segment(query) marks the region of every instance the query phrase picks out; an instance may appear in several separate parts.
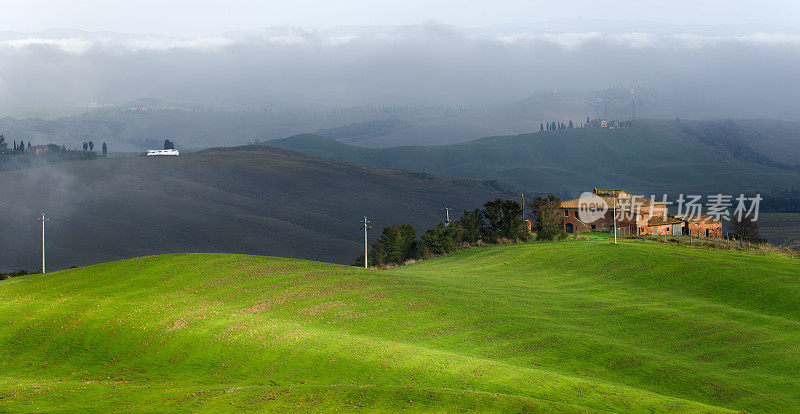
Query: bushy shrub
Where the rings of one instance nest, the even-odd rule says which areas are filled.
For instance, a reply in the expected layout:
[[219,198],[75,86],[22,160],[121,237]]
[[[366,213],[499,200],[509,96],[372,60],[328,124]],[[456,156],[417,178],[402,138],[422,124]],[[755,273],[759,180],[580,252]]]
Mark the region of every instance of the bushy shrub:
[[29,274],[30,273],[26,270],[18,270],[13,272],[7,273],[0,273],[0,280],[4,280],[13,277],[21,276]]
[[421,245],[422,249],[421,256],[426,257],[438,256],[451,253],[461,248],[464,232],[459,222],[456,221],[447,226],[442,223],[431,229],[421,236]]

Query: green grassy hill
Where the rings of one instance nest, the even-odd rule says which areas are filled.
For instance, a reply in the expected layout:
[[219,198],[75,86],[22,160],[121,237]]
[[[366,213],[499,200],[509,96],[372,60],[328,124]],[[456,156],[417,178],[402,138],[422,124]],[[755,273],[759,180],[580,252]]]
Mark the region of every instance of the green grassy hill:
[[[630,191],[652,193],[708,193],[795,188],[800,182],[800,174],[795,167],[773,158],[775,150],[766,151],[767,143],[779,144],[774,139],[763,136],[757,139],[752,130],[733,123],[648,121],[634,128],[619,130],[595,129],[581,129],[485,138],[465,143],[449,145],[376,148],[355,147],[314,135],[302,135],[266,142],[270,145],[323,157],[368,164],[450,175],[497,179],[528,191],[541,192],[582,192],[597,187],[625,188]],[[789,146],[786,142],[800,143],[797,137],[783,134],[782,148]]]
[[146,257],[41,275],[24,276],[0,282],[0,411],[115,410],[147,411],[396,409],[456,411],[466,409],[526,412],[724,412],[731,410],[786,412],[796,410],[800,394],[800,261],[790,256],[725,252],[644,241],[623,241],[617,247],[601,236],[585,240],[484,247],[386,272],[290,259],[224,254],[181,254]]

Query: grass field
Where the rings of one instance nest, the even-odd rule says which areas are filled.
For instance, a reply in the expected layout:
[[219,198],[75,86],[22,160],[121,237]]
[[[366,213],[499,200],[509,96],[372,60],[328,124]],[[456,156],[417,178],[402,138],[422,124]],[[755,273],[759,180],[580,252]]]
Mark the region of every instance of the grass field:
[[800,394],[800,263],[796,257],[710,250],[628,239],[614,247],[605,236],[588,239],[477,248],[386,272],[272,257],[214,254],[180,254],[146,257],[41,275],[24,276],[0,282],[0,411],[176,411],[408,409],[416,411],[490,410],[524,412],[726,412],[733,409],[755,412],[796,412]]

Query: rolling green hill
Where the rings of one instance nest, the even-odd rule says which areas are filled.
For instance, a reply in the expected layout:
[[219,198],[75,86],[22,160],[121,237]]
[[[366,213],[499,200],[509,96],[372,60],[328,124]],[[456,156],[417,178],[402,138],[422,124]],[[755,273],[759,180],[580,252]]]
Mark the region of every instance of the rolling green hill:
[[785,147],[789,141],[800,143],[798,136],[786,137],[779,143],[771,138],[753,136],[753,131],[732,123],[649,121],[632,128],[619,130],[581,129],[485,138],[465,143],[439,146],[414,146],[383,148],[367,148],[351,146],[314,135],[299,135],[267,142],[268,145],[289,149],[327,158],[441,174],[497,179],[528,191],[539,192],[582,192],[597,187],[625,188],[630,191],[652,194],[671,193],[708,193],[795,188],[800,186],[800,173],[795,166],[775,159],[766,142]]
[[800,262],[797,257],[717,251],[662,243],[630,240],[614,247],[604,235],[588,239],[477,248],[386,272],[290,259],[224,254],[181,254],[152,256],[0,281],[0,411],[241,411],[374,410],[564,412],[787,412],[796,410],[800,392]]

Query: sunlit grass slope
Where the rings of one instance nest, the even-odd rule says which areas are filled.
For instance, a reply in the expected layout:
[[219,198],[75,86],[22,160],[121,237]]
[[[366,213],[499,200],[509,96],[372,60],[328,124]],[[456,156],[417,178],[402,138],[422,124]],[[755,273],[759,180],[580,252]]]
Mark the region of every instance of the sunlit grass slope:
[[618,247],[601,238],[478,248],[390,271],[377,271],[305,261],[241,255],[187,254],[146,257],[0,282],[0,411],[114,410],[155,411],[411,409],[421,411],[493,410],[523,412],[722,412],[736,410],[785,412],[795,410],[800,397],[800,261],[787,256],[732,253],[642,241],[623,241]]

